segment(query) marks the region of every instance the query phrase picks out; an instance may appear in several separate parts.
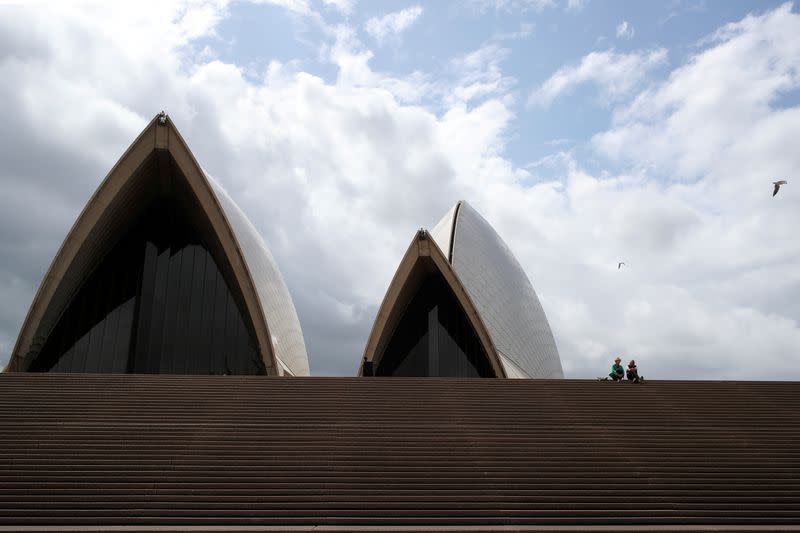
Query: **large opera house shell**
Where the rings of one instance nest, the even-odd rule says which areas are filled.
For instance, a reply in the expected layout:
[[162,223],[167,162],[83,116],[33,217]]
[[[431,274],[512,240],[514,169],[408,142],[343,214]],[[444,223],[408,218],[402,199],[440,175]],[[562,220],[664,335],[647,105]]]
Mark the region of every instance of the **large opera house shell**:
[[507,246],[490,225],[468,203],[461,201],[452,208],[429,233],[420,229],[402,260],[383,301],[368,341],[359,373],[381,375],[532,378],[564,378],[555,341],[543,309],[526,274]]
[[89,201],[57,253],[35,297],[19,335],[7,371],[193,374],[225,374],[310,375],[305,345],[293,302],[272,256],[255,228],[220,185],[203,171],[168,116],[162,114],[153,119],[116,164]]

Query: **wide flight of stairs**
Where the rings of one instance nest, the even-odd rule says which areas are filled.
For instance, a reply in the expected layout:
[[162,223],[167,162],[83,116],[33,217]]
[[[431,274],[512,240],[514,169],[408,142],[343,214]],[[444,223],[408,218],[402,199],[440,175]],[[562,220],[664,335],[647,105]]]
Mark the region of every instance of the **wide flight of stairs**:
[[286,378],[209,376],[1,374],[0,379],[0,531],[91,530],[151,531],[156,530],[264,530],[295,527],[299,530],[430,530],[440,526],[456,530],[576,530],[685,531],[800,529],[800,382],[761,382],[653,381],[641,385],[575,380],[529,380],[369,378]]

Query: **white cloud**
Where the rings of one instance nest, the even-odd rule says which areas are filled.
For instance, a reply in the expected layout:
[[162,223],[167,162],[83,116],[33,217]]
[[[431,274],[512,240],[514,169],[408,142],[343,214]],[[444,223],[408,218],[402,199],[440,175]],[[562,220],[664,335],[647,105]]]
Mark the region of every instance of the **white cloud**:
[[390,13],[383,16],[370,18],[365,24],[365,31],[374,38],[377,42],[381,43],[390,38],[397,36],[410,27],[418,18],[423,12],[423,7],[416,5],[396,12]]
[[374,54],[359,41],[354,30],[348,26],[340,25],[330,30],[335,42],[324,47],[323,56],[338,67],[337,84],[341,86],[382,88],[388,91],[397,99],[406,103],[426,103],[437,109],[441,109],[440,103],[447,106],[474,104],[490,97],[511,98],[510,91],[517,80],[502,73],[501,64],[509,53],[509,49],[490,41],[479,48],[449,61],[446,70],[435,77],[429,74],[416,71],[401,77],[374,71],[369,64]]
[[472,0],[472,3],[481,11],[485,11],[488,9],[493,9],[497,11],[516,12],[534,11],[539,12],[545,9],[557,6],[554,0]]
[[450,67],[455,76],[454,84],[443,89],[445,103],[451,106],[464,105],[488,97],[506,97],[517,81],[512,78],[503,74],[501,66],[502,61],[506,58],[510,51],[506,48],[490,42],[469,53],[454,59],[450,62]]
[[623,20],[616,28],[616,37],[620,39],[631,39],[635,34],[635,30],[627,21]]
[[406,102],[418,102],[426,97],[439,95],[443,89],[431,82],[425,74],[418,72],[414,72],[403,77],[398,77],[383,73],[379,73],[372,70],[369,63],[373,56],[372,51],[366,49],[358,39],[354,30],[346,25],[341,25],[329,30],[334,39],[333,43],[323,47],[323,57],[338,67],[337,85],[341,86],[383,88],[400,100]]
[[497,41],[509,41],[525,39],[531,36],[534,31],[535,25],[531,23],[521,22],[517,31],[503,32],[497,34],[491,39]]
[[346,15],[351,14],[356,3],[356,0],[323,0],[324,4],[334,7],[341,12]]
[[639,84],[651,69],[664,63],[667,57],[667,49],[660,48],[652,51],[643,51],[626,54],[618,54],[611,51],[593,52],[583,57],[578,66],[565,66],[558,70],[547,80],[530,94],[528,104],[547,108],[556,98],[568,93],[581,84],[592,83],[599,85],[607,97],[615,99],[625,96]]
[[[708,43],[714,45],[695,56],[684,66],[674,71],[666,82],[641,93],[631,104],[616,111],[613,128],[595,137],[594,144],[603,154],[615,159],[629,159],[633,155],[664,172],[687,178],[693,178],[724,169],[725,175],[714,175],[715,179],[730,181],[730,176],[748,172],[754,177],[761,175],[785,175],[795,168],[782,165],[787,153],[794,153],[790,139],[796,136],[797,108],[772,109],[770,105],[787,92],[800,88],[800,41],[796,37],[800,31],[800,15],[792,13],[790,3],[762,16],[748,16],[740,22],[728,25],[718,31]],[[768,157],[752,159],[758,152]]]
[[[281,7],[293,13],[304,15],[310,15],[313,11],[307,0],[248,0],[252,3],[259,4],[267,4]],[[330,0],[335,4],[337,0]],[[191,4],[189,7],[192,8]]]
[[555,138],[557,139],[552,139],[544,142],[543,144],[547,146],[560,146],[572,143],[575,142],[571,139],[565,138]]
[[588,0],[567,0],[567,5],[566,7],[567,11],[578,12],[583,10],[588,2]]

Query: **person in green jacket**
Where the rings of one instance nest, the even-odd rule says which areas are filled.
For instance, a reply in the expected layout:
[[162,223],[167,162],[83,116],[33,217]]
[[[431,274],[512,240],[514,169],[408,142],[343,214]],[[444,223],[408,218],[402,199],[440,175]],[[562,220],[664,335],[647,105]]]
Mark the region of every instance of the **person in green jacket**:
[[614,361],[614,365],[612,365],[610,374],[609,375],[610,378],[615,381],[622,381],[625,377],[625,371],[621,363],[621,358],[617,357]]

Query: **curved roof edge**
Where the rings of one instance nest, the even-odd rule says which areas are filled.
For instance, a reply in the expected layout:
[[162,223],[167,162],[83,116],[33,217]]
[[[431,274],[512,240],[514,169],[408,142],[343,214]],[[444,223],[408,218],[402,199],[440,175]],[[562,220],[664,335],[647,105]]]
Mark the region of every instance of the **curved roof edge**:
[[[301,341],[294,343],[294,357],[279,357],[280,350],[276,348],[276,338],[270,330],[267,298],[270,292],[260,289],[252,271],[254,264],[260,268],[267,264],[277,275],[274,283],[282,286],[291,307],[291,315],[298,320],[291,299],[270,253],[244,214],[226,194],[220,194],[198,163],[169,117],[162,113],[154,117],[117,162],[93,194],[73,225],[55,256],[34,298],[19,333],[15,347],[5,371],[25,371],[33,360],[71,298],[99,259],[102,249],[116,234],[128,208],[125,201],[133,186],[132,179],[152,154],[168,152],[178,167],[220,242],[223,253],[231,268],[234,279],[242,294],[246,311],[254,328],[259,352],[269,375],[308,375],[308,363],[299,323],[295,325]],[[243,246],[242,237],[249,242]],[[244,225],[239,219],[247,221]]]
[[469,295],[436,242],[426,230],[419,230],[415,236],[401,261],[387,290],[372,327],[358,371],[358,376],[363,375],[363,361],[372,362],[377,367],[389,341],[402,316],[403,312],[426,275],[432,271],[436,271],[441,274],[458,301],[475,331],[497,377],[506,377],[506,373],[489,333]]
[[505,242],[489,223],[466,201],[460,200],[440,220],[431,232],[440,248],[450,250],[449,262],[470,296],[488,329],[508,377],[523,378],[563,378],[563,370],[554,337],[545,313],[528,275]]
[[438,246],[446,255],[449,263],[452,264],[454,237],[458,214],[462,201],[458,201],[439,221],[429,232]]
[[212,176],[205,174],[222,206],[229,222],[235,229],[235,234],[245,257],[249,272],[259,295],[259,299],[270,333],[270,337],[274,355],[283,373],[293,376],[309,376],[310,372],[306,349],[298,317],[288,288],[268,247],[254,225],[221,185]]

